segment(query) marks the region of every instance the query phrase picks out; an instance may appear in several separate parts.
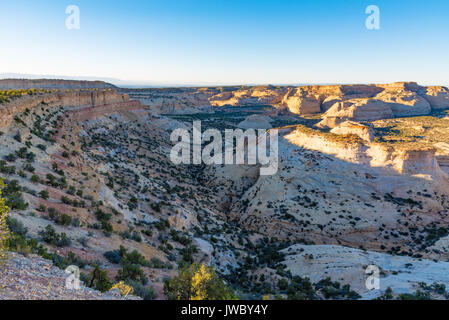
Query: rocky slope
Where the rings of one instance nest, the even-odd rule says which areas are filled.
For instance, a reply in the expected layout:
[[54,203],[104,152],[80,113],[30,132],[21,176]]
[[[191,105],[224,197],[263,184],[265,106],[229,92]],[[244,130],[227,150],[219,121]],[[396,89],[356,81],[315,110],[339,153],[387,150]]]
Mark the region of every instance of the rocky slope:
[[[377,266],[379,271],[379,283],[381,288],[395,288],[394,294],[411,294],[423,288],[423,284],[429,287],[435,284],[448,284],[449,280],[444,270],[449,267],[448,262],[423,259],[417,259],[401,256],[397,256],[346,247],[330,245],[318,245],[314,246],[300,245],[295,245],[283,250],[287,255],[284,263],[291,272],[295,275],[310,277],[312,282],[319,281],[323,274],[329,276],[332,280],[344,283],[351,283],[354,289],[362,295],[362,299],[374,299],[383,293],[385,289],[368,290],[365,285],[368,278],[367,266]],[[440,299],[447,298],[440,295]]]
[[66,281],[68,274],[53,265],[51,261],[45,260],[35,255],[31,255],[27,257],[16,253],[10,253],[7,261],[5,265],[1,267],[0,286],[0,300],[138,300],[139,298],[131,296],[127,297],[122,297],[119,292],[112,291],[107,293],[103,293],[89,288],[82,284],[80,289],[68,289],[66,286]]
[[[369,159],[364,152],[363,144],[358,141],[346,147],[336,144],[331,144],[313,136],[309,138],[302,134],[300,140],[294,132],[282,137],[280,143],[280,161],[278,173],[272,176],[261,177],[241,196],[241,200],[236,202],[232,210],[232,216],[247,227],[272,237],[289,240],[310,242],[318,244],[342,244],[355,247],[362,246],[369,249],[415,255],[432,255],[432,251],[427,248],[433,243],[424,243],[425,235],[438,226],[447,227],[449,221],[447,216],[449,179],[435,164],[435,158],[428,162],[427,153],[420,155],[423,159],[417,160],[412,151],[399,152],[397,157],[382,163],[379,159]],[[377,160],[376,167],[369,162]],[[309,140],[303,145],[305,138]]]

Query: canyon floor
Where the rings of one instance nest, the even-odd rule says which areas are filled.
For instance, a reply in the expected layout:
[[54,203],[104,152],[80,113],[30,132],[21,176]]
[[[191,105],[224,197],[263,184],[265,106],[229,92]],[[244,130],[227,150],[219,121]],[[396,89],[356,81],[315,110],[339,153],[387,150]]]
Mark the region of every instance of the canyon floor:
[[[30,253],[49,259],[60,268],[78,264],[85,279],[95,265],[100,266],[110,278],[119,281],[124,272],[122,261],[136,251],[147,287],[155,291],[151,298],[166,299],[164,281],[176,275],[180,267],[196,262],[212,265],[223,280],[243,299],[304,299],[447,298],[449,246],[449,91],[446,87],[424,87],[412,82],[383,85],[280,87],[273,86],[194,88],[127,89],[105,84],[56,81],[3,82],[2,87],[15,85],[0,94],[0,177],[5,177],[8,187],[3,191],[11,208],[9,225],[14,234],[14,263],[24,254],[22,268],[40,259]],[[193,121],[201,120],[203,129],[266,129],[279,131],[278,171],[273,175],[261,176],[258,165],[175,165],[170,160],[172,130],[182,128],[191,131]],[[368,265],[379,269],[380,287],[373,290],[366,286]],[[28,283],[32,286],[35,269],[30,267]]]

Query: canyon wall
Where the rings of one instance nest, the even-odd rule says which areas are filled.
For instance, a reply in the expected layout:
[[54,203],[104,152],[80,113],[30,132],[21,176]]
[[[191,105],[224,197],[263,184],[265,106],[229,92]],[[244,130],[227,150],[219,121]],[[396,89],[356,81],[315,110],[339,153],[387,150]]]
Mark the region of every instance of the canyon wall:
[[134,100],[129,100],[131,101],[117,102],[108,104],[91,106],[76,109],[66,112],[66,116],[75,121],[82,121],[95,119],[104,116],[117,112],[138,110],[143,108],[142,102]]
[[115,86],[111,84],[101,81],[68,80],[50,79],[0,79],[0,90],[33,89],[58,89],[62,90],[67,89],[102,89],[115,88]]
[[[405,144],[395,145],[372,142],[362,138],[357,134],[344,132],[344,134],[326,133],[308,128],[304,126],[297,126],[296,129],[291,128],[289,133],[285,134],[283,137],[291,143],[304,148],[321,152],[325,154],[331,155],[338,159],[353,163],[365,165],[372,167],[380,167],[402,174],[429,174],[437,176],[446,176],[440,168],[437,160],[435,148],[412,144]],[[356,128],[355,132],[366,138],[366,131],[360,128]]]
[[28,109],[31,110],[38,105],[42,103],[52,107],[62,106],[65,107],[91,106],[112,104],[130,101],[128,95],[124,95],[120,94],[114,90],[77,91],[69,91],[45,94],[27,95],[0,106],[0,128],[9,126],[13,120],[15,115],[23,112]]

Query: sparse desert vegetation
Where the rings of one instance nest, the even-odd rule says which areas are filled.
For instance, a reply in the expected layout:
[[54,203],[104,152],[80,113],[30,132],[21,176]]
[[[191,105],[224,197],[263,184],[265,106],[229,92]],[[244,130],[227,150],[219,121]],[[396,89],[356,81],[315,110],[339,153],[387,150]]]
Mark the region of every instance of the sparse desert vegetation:
[[[333,266],[332,254],[349,247],[383,266],[383,259],[404,258],[404,269],[383,271],[398,280],[404,270],[419,265],[418,260],[435,261],[436,267],[443,268],[448,255],[449,199],[445,157],[449,155],[444,111],[427,116],[359,121],[350,118],[332,128],[323,125],[321,117],[331,119],[324,111],[326,94],[339,94],[342,100],[352,94],[367,95],[369,99],[383,90],[380,86],[340,87],[333,86],[292,88],[278,86],[260,87],[224,87],[169,89],[130,89],[120,94],[111,89],[65,90],[58,92],[64,99],[54,99],[55,90],[20,90],[3,93],[2,109],[17,101],[24,101],[11,118],[2,122],[0,138],[0,172],[5,181],[3,196],[11,212],[4,224],[10,230],[9,249],[21,255],[37,255],[63,270],[71,265],[79,267],[81,279],[85,285],[106,294],[112,291],[126,295],[133,294],[145,299],[360,299],[370,295],[358,282],[366,276],[361,266],[357,280],[337,272],[320,271],[316,265]],[[201,120],[203,132],[209,128],[224,130],[250,124],[270,126],[279,130],[279,171],[270,177],[259,176],[257,166],[215,165],[175,165],[169,159],[171,146],[170,134],[176,127],[191,130],[192,121]],[[390,290],[377,293],[378,299],[441,298],[447,293],[441,284],[428,283],[423,272],[410,282],[410,295],[395,291],[394,281]],[[48,97],[48,101],[29,102],[34,95]],[[304,97],[312,94],[323,95],[316,102]],[[327,247],[326,255],[314,252],[322,245]],[[104,103],[92,106],[92,95]],[[298,274],[298,266],[311,271],[307,274]],[[72,99],[87,103],[75,106]],[[304,251],[294,251],[301,245]]]

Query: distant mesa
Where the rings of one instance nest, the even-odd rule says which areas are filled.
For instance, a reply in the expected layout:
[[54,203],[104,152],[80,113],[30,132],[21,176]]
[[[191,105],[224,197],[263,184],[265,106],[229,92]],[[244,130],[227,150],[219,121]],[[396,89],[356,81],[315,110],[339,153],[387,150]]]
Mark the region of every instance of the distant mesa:
[[292,113],[302,116],[317,115],[322,114],[323,119],[319,126],[332,128],[346,121],[371,121],[399,117],[428,115],[433,111],[449,108],[449,89],[441,86],[424,87],[414,82],[398,82],[390,84],[344,85],[282,86],[242,86],[191,88],[138,89],[128,90],[123,89],[124,93],[129,93],[131,98],[141,100],[141,102],[152,107],[155,112],[166,114],[181,114],[211,111],[217,108],[228,106],[258,106],[271,105],[281,112]]
[[27,89],[58,89],[62,90],[69,89],[101,89],[116,88],[115,86],[109,83],[102,81],[73,80],[50,79],[0,79],[0,90],[12,90]]

